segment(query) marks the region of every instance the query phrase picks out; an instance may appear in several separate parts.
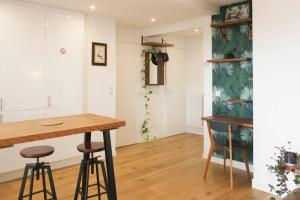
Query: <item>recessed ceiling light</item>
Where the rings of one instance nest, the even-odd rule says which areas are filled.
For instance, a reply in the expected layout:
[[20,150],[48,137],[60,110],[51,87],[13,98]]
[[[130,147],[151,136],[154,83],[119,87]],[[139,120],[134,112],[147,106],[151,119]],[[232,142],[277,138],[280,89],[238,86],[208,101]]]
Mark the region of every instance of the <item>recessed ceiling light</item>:
[[90,8],[91,10],[95,10],[96,9],[95,5],[91,5]]
[[195,32],[199,32],[199,29],[194,29]]
[[71,15],[67,15],[67,18],[71,18]]
[[156,22],[156,18],[151,18],[151,22]]

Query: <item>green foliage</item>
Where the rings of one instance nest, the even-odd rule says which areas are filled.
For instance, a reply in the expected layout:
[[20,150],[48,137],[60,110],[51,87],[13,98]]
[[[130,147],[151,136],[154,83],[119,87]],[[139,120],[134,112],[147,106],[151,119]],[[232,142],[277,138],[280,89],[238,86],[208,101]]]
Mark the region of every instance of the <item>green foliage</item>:
[[145,141],[149,141],[151,139],[150,136],[150,124],[151,114],[149,106],[151,99],[151,94],[154,92],[145,85],[145,67],[148,61],[145,58],[146,51],[147,52],[156,53],[158,52],[156,48],[151,48],[153,49],[143,49],[141,56],[144,62],[141,70],[141,77],[142,87],[144,90],[144,96],[145,104],[144,102],[145,113],[144,120],[142,124],[141,130],[141,134],[143,137]]
[[[282,147],[275,147],[276,151],[271,159],[276,163],[273,165],[267,165],[268,168],[270,172],[275,174],[277,183],[275,185],[269,184],[270,190],[270,192],[275,192],[278,196],[282,197],[283,195],[287,195],[291,193],[287,185],[288,180],[289,182],[288,175],[291,173],[287,170],[286,169],[285,160],[285,156],[284,155],[286,150],[284,146]],[[275,199],[273,196],[271,199]]]

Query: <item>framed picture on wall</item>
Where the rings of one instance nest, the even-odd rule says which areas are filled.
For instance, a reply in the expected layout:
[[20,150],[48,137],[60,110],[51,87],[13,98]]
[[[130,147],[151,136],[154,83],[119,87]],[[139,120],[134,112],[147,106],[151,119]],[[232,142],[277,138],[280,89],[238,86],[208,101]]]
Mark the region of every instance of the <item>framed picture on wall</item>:
[[107,44],[103,43],[92,42],[92,65],[105,66],[107,66]]
[[224,20],[225,22],[239,20],[244,19],[251,18],[251,8],[252,6],[250,2],[246,3],[240,4],[235,4],[231,6],[228,6],[225,11],[225,18]]

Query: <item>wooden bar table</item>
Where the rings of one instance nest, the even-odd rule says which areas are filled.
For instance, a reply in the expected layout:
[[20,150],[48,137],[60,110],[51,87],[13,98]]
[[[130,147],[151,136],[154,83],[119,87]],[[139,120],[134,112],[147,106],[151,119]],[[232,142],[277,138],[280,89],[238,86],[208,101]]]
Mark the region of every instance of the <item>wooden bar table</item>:
[[[80,115],[76,115],[52,118],[32,120],[9,123],[0,124],[0,149],[14,146],[16,144],[59,137],[78,134],[84,133],[84,142],[87,144],[91,142],[91,131],[102,131],[104,140],[107,171],[109,186],[108,195],[110,200],[117,200],[116,186],[115,181],[114,168],[111,144],[110,131],[126,125],[125,121],[115,119],[107,117],[97,115],[93,114],[82,114]],[[84,159],[88,159],[88,154],[84,154]]]
[[[230,125],[234,124],[245,128],[249,128],[253,129],[253,121],[254,120],[241,118],[228,116],[219,115],[215,115],[215,116],[202,117],[202,120],[204,120],[208,122],[213,121],[221,122],[226,123]],[[233,168],[232,149],[232,135],[231,128],[228,134],[229,145],[230,163],[231,184],[231,188],[233,188]]]

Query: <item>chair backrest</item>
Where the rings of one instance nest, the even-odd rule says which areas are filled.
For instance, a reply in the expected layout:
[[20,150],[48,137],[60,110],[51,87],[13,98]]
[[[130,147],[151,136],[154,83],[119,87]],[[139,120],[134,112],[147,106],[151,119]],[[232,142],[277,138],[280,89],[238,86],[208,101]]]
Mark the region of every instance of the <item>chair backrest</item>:
[[209,120],[208,122],[207,120],[207,124],[209,135],[210,141],[212,146],[216,146],[216,144],[213,135],[212,130],[220,132],[225,132],[229,133],[229,131],[234,132],[238,132],[240,127],[238,125],[232,124],[226,122],[222,122],[213,120]]
[[239,126],[234,124],[230,124],[225,122],[216,121],[212,120],[210,122],[210,126],[212,130],[220,132],[228,132],[229,130],[229,126],[231,126],[231,131],[234,132],[238,132],[239,128]]

